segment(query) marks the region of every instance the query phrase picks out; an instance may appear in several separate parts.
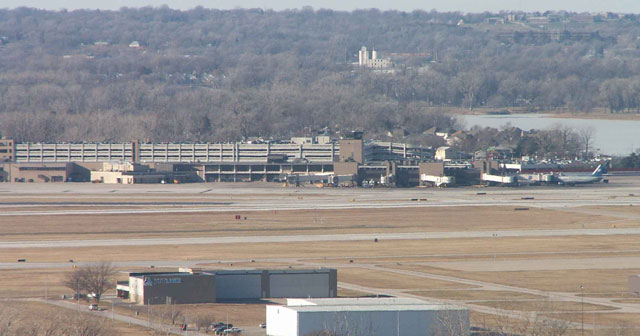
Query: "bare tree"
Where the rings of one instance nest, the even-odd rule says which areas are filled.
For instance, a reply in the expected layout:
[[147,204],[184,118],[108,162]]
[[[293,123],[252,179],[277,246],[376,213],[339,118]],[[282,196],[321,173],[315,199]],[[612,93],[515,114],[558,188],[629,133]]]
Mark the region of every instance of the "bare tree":
[[204,330],[208,332],[209,328],[215,321],[215,316],[212,314],[204,314],[199,316],[199,319],[197,328],[199,331],[200,327],[200,326],[204,326]]
[[111,324],[108,320],[94,316],[87,316],[87,314],[67,314],[69,315],[64,317],[67,322],[62,327],[62,335],[69,336],[110,336],[114,334],[114,332]]
[[592,140],[594,136],[595,130],[593,127],[586,127],[581,129],[580,129],[578,133],[581,141],[584,146],[584,150],[585,156],[588,156],[591,143]]
[[84,267],[77,268],[72,272],[67,274],[63,282],[66,287],[72,289],[78,293],[83,293],[92,294],[94,297],[96,302],[99,302],[104,292],[110,289],[115,285],[115,281],[114,277],[116,273],[115,269],[110,262],[98,262],[100,263],[91,264]]
[[28,309],[19,309],[8,306],[4,306],[0,302],[0,335],[5,336],[30,336],[34,335],[45,336],[109,336],[114,335],[112,321],[90,314],[65,310],[59,310],[54,313],[46,312],[42,314],[36,314]]
[[359,320],[350,319],[347,313],[335,313],[333,321],[327,321],[325,322],[322,330],[311,333],[305,336],[371,336],[375,335],[373,324],[371,318],[362,318]]
[[469,335],[469,315],[467,310],[447,310],[438,312],[436,322],[430,327],[430,335],[439,336],[450,336],[452,335],[459,336]]
[[161,319],[166,320],[164,321],[169,321],[171,325],[175,324],[177,320],[184,316],[183,311],[182,309],[178,307],[174,304],[167,304],[166,307],[157,309],[156,311]]
[[562,318],[562,311],[557,308],[551,300],[545,300],[537,303],[533,308],[533,311],[526,311],[518,310],[518,306],[504,305],[496,309],[492,325],[483,327],[489,335],[512,335],[545,336],[561,336],[566,335],[570,322]]

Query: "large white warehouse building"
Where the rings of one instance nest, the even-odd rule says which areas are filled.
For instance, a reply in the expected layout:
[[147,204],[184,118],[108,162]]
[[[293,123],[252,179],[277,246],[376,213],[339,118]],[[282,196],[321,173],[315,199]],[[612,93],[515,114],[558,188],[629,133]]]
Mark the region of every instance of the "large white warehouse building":
[[329,335],[375,336],[424,336],[469,335],[469,311],[465,308],[459,306],[431,303],[415,299],[387,298],[334,298],[332,299],[289,299],[286,306],[268,305],[266,310],[267,336],[303,336],[326,331]]

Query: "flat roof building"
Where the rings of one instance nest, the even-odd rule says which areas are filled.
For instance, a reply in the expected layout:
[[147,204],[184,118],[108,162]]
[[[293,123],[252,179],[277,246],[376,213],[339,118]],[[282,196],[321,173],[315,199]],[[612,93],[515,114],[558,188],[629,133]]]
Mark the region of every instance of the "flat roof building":
[[467,335],[469,331],[469,312],[466,308],[450,305],[425,302],[420,300],[396,298],[380,298],[348,299],[338,298],[322,300],[288,300],[287,306],[268,305],[266,313],[267,335],[274,336],[300,336],[321,333],[345,335],[388,335],[407,336],[452,335]]
[[118,296],[129,297],[130,302],[139,304],[192,303],[206,303],[224,301],[255,300],[266,298],[286,298],[290,297],[307,298],[331,298],[337,296],[337,269],[320,268],[318,269],[290,270],[216,270],[206,271],[182,269],[178,272],[162,272],[130,273],[128,285],[118,284]]
[[3,137],[4,138],[0,138],[0,162],[4,162],[5,161],[9,162],[14,161],[15,155],[15,145],[14,140],[5,138]]
[[144,304],[182,304],[205,303],[212,303],[216,301],[215,284],[215,276],[204,273],[199,274],[193,273],[175,272],[173,273],[130,273],[129,278],[129,291],[128,295],[131,303]]

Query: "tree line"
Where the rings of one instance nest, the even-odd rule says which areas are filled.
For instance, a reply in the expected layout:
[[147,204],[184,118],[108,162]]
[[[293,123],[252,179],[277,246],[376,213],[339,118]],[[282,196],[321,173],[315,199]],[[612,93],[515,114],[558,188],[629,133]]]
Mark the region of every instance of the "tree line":
[[[496,13],[476,14],[363,10],[348,12],[310,9],[275,11],[257,9],[211,10],[200,7],[186,11],[148,7],[139,9],[50,11],[22,8],[0,11],[0,134],[21,141],[128,141],[135,138],[156,141],[236,141],[257,136],[277,138],[308,133],[312,130],[328,129],[334,132],[364,128],[373,138],[402,127],[415,136],[434,126],[444,127],[434,115],[452,108],[513,107],[535,110],[564,109],[587,112],[604,108],[614,113],[635,112],[640,109],[640,58],[636,57],[640,27],[636,16],[630,14],[616,21],[566,24],[562,29],[591,32],[590,38],[558,40],[525,38],[540,27],[515,25],[489,26],[482,22]],[[375,47],[383,58],[386,53],[427,54],[431,56],[397,58],[392,72],[378,72],[353,67],[360,46]],[[505,41],[504,31],[521,37]],[[128,45],[136,40],[141,46]]]
[[463,136],[453,141],[454,148],[464,152],[472,153],[494,147],[503,147],[511,149],[514,157],[528,156],[534,158],[551,160],[562,159],[591,158],[592,154],[592,143],[596,134],[593,128],[576,129],[560,125],[553,126],[548,129],[525,131],[507,124],[499,128],[483,127],[475,126]]

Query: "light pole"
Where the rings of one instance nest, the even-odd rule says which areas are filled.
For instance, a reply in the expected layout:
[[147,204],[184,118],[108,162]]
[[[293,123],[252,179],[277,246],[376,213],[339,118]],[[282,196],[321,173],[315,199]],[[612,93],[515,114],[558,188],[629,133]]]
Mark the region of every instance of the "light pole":
[[584,286],[582,285],[580,285],[581,293],[581,335],[584,335],[584,296],[583,292]]

